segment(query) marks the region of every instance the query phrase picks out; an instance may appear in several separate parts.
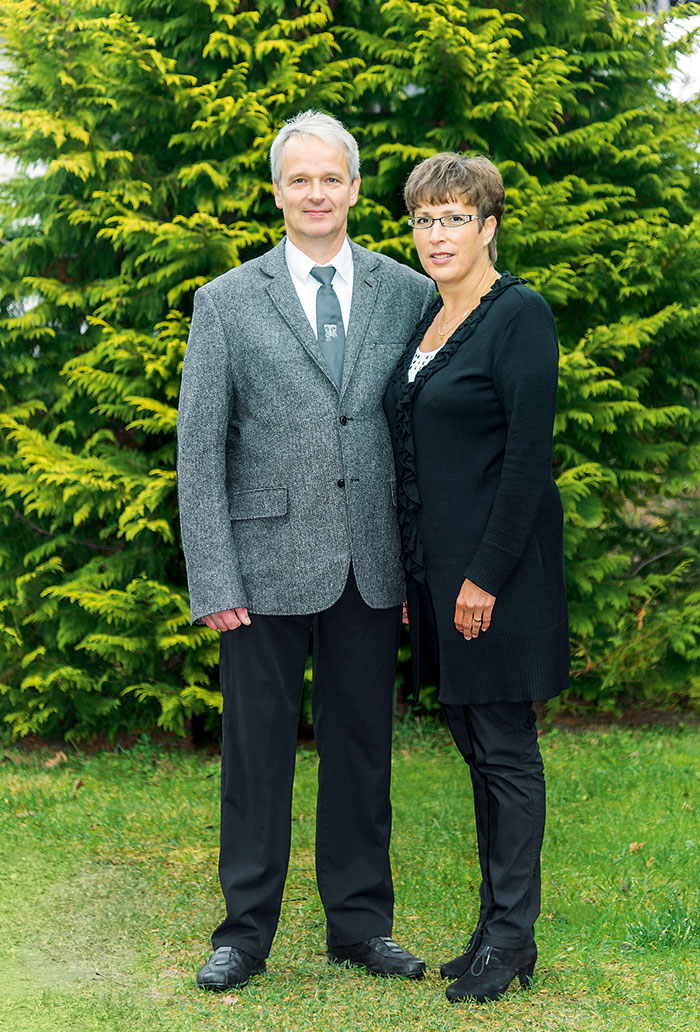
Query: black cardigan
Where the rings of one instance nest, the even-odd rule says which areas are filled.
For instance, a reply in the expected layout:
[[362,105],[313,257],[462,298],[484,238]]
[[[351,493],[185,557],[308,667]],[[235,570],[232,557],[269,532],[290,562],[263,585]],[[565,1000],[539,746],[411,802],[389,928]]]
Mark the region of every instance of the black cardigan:
[[[439,657],[440,701],[455,704],[544,699],[560,693],[568,684],[569,658],[568,624],[563,561],[563,523],[561,502],[551,469],[552,432],[557,393],[558,345],[553,315],[544,299],[511,274],[505,272],[433,359],[408,384],[407,373],[413,353],[435,315],[439,302],[424,316],[386,391],[384,405],[394,441],[399,475],[399,513],[402,529],[403,557],[408,577],[414,668],[418,667],[419,636],[426,654],[425,617],[429,619],[436,640],[427,647]],[[455,601],[465,577],[496,597],[491,628],[467,642],[454,626]]]

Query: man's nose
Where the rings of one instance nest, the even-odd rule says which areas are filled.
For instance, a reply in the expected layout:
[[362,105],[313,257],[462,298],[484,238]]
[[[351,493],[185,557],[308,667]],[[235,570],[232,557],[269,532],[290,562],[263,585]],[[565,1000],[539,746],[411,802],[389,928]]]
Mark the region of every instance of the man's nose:
[[309,193],[311,198],[315,200],[325,198],[325,192],[323,180],[319,179],[311,179],[309,182]]

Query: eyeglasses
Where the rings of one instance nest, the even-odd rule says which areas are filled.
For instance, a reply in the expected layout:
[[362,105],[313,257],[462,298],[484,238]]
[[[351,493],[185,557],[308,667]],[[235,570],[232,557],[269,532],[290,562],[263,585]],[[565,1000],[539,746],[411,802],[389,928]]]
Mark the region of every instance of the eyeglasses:
[[436,218],[432,218],[424,216],[416,217],[410,217],[407,221],[409,226],[416,229],[430,229],[436,221],[441,223],[444,228],[457,228],[473,221],[483,220],[484,216],[458,213]]

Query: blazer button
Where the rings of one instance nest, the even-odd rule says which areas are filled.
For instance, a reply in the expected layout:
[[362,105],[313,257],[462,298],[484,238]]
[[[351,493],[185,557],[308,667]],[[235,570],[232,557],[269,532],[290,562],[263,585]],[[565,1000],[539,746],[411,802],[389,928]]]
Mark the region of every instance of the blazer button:
[[340,488],[344,488],[345,486],[345,480],[340,478],[337,482],[337,486]]
[[343,426],[347,425],[348,421],[348,417],[344,415],[342,416],[341,416],[339,421],[342,426]]

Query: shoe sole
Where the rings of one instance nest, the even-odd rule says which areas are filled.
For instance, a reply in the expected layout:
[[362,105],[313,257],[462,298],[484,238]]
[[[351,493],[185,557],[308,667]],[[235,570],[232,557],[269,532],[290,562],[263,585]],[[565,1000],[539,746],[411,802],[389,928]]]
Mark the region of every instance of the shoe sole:
[[398,978],[421,979],[425,976],[426,971],[425,966],[414,972],[386,972],[373,970],[367,966],[346,958],[338,958],[328,954],[328,963],[341,967],[352,968],[363,971],[376,977],[389,977]]

